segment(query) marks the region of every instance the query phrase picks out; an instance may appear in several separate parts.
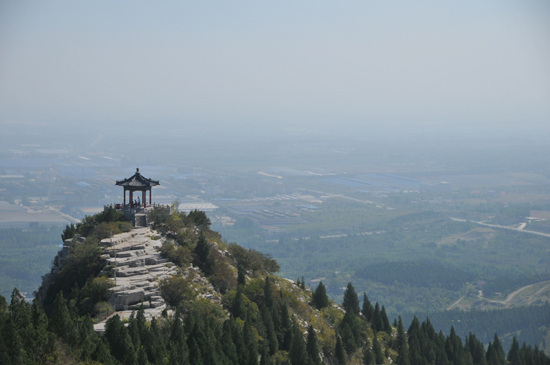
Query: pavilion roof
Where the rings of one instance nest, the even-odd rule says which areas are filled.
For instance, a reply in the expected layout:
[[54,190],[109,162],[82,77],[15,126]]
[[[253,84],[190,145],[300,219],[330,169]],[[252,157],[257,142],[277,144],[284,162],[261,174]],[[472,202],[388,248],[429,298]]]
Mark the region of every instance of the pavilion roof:
[[134,188],[146,188],[154,186],[159,185],[159,181],[157,181],[147,178],[143,177],[139,172],[139,168],[137,168],[136,173],[132,176],[126,179],[116,181],[116,185],[125,187]]

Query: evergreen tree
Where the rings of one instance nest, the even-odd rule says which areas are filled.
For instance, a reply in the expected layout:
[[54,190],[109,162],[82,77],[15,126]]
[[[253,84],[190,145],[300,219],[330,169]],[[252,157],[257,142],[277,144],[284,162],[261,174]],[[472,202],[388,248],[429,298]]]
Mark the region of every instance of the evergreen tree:
[[278,349],[278,344],[277,335],[276,335],[272,318],[271,313],[268,308],[264,305],[262,308],[262,317],[264,325],[266,332],[266,336],[267,343],[269,350],[270,356],[276,353]]
[[483,344],[470,332],[467,337],[465,346],[471,357],[474,365],[487,365],[485,350]]
[[522,365],[524,364],[523,360],[521,356],[519,344],[516,337],[514,337],[513,340],[512,344],[508,353],[507,359],[510,364],[518,365]]
[[[187,342],[189,350],[189,360],[190,364],[201,364],[205,363],[203,360],[202,354],[201,347],[199,344],[197,339],[192,337],[189,337]],[[172,360],[173,355],[171,349],[170,353],[170,357]],[[178,363],[176,362],[175,361],[174,365]]]
[[134,315],[134,312],[132,312],[129,319],[128,327],[127,327],[130,338],[131,338],[134,349],[139,349],[141,346],[141,340],[138,327],[137,321]]
[[146,351],[145,350],[143,347],[140,347],[138,351],[137,362],[138,365],[149,365],[149,363]]
[[50,314],[49,319],[48,329],[59,337],[64,339],[68,342],[74,338],[73,333],[73,323],[70,317],[69,311],[67,307],[66,302],[61,291],[59,291],[53,303],[52,309]]
[[96,348],[96,339],[97,335],[93,328],[93,323],[89,315],[86,315],[83,319],[79,321],[78,327],[77,338],[77,344],[80,351],[80,359],[83,361],[90,359]]
[[372,327],[376,332],[380,331],[384,331],[384,323],[381,315],[380,308],[378,302],[376,302],[373,314]]
[[341,341],[340,336],[337,335],[337,338],[335,350],[335,354],[337,362],[338,365],[344,365],[346,362],[345,351]]
[[363,349],[363,364],[366,365],[375,365],[375,357],[373,352],[367,340]]
[[384,356],[379,342],[377,337],[377,332],[375,331],[373,338],[373,350],[375,358],[375,363],[378,364],[383,364],[384,362]]
[[361,329],[360,322],[357,316],[350,311],[346,311],[342,320],[339,326],[339,333],[344,347],[348,353],[352,353],[361,345],[362,341]]
[[243,297],[244,295],[242,292],[242,288],[241,286],[237,287],[237,288],[235,296],[231,305],[231,314],[235,317],[239,317],[242,319],[246,318],[246,309],[244,303]]
[[315,307],[320,310],[321,309],[328,306],[329,302],[328,297],[326,293],[326,288],[323,283],[322,281],[321,281],[313,294],[312,300]]
[[292,365],[302,365],[307,364],[308,358],[307,354],[306,345],[303,335],[297,323],[295,321],[293,324],[293,330],[292,343],[290,348],[289,355],[290,361]]
[[246,320],[244,325],[243,336],[245,348],[247,353],[246,357],[246,361],[241,364],[243,365],[257,365],[258,361],[257,362],[258,357],[257,342],[253,330],[252,326],[249,320]]
[[243,329],[237,322],[234,318],[230,323],[232,330],[232,335],[236,348],[238,356],[238,364],[247,364],[247,358],[248,354],[245,342],[244,340]]
[[240,285],[246,285],[246,273],[244,268],[242,265],[238,265],[237,270],[238,268],[237,284]]
[[268,347],[265,343],[262,347],[260,363],[260,365],[272,365],[272,361],[270,356]]
[[342,343],[344,348],[348,354],[354,352],[357,347],[357,343],[355,342],[355,338],[349,326],[345,321],[340,327],[340,331],[339,332],[341,340]]
[[269,309],[273,308],[275,304],[275,300],[271,284],[271,279],[267,276],[266,276],[264,288],[264,302],[267,308]]
[[[428,351],[428,346],[425,345],[427,339],[422,339],[424,335],[418,319],[415,315],[407,332],[409,352],[409,359],[412,364],[421,364],[423,361],[423,346]],[[432,357],[431,361],[432,363],[434,359]],[[399,328],[398,330],[398,336],[399,334]],[[430,343],[431,346],[431,340]]]
[[95,347],[94,351],[91,355],[91,360],[103,364],[114,364],[115,360],[110,353],[107,345],[101,338],[96,338],[95,343]]
[[212,268],[210,264],[210,246],[204,234],[201,232],[198,240],[194,250],[195,255],[195,259],[194,263],[203,271],[206,276],[212,275]]
[[493,363],[502,364],[504,363],[506,358],[505,355],[502,345],[496,333],[495,332],[494,337],[492,344],[493,348],[494,348],[495,354]]
[[26,355],[24,352],[22,341],[17,330],[15,323],[11,317],[7,317],[2,327],[2,332],[0,338],[3,339],[3,348],[0,348],[0,359],[2,359],[4,364],[23,364],[26,357]]
[[[166,356],[167,358],[166,344],[163,336],[159,327],[157,319],[153,318],[151,321],[149,330],[145,332],[144,340],[142,342],[145,346],[148,356],[149,361],[155,364],[161,363]],[[184,351],[187,350],[185,342],[180,345],[184,346]]]
[[399,365],[410,365],[409,356],[408,343],[402,321],[401,316],[399,316],[397,328],[397,332],[396,343],[398,355],[396,363]]
[[290,319],[286,302],[283,302],[281,310],[281,325],[278,340],[279,338],[279,343],[282,347],[280,348],[286,351],[289,351],[291,346],[293,333],[292,328],[292,323]]
[[314,329],[312,325],[310,325],[308,329],[308,334],[306,347],[309,360],[309,364],[314,365],[316,365],[321,364],[321,360],[319,356],[319,352],[316,334]]
[[373,318],[374,309],[365,292],[364,293],[363,300],[362,313],[366,320],[371,323]]
[[343,306],[346,311],[351,311],[353,314],[358,315],[360,311],[358,297],[353,286],[351,282],[349,282],[345,291],[343,301]]
[[233,334],[231,321],[235,322],[234,321],[234,317],[229,318],[231,319],[226,320],[223,324],[221,341],[222,347],[223,352],[228,360],[228,363],[233,364],[238,364],[239,358],[236,345],[233,339]]
[[133,364],[136,360],[136,354],[132,344],[132,342],[127,330],[122,323],[119,316],[116,315],[107,320],[105,327],[105,338],[108,342],[111,354],[120,362],[126,364]]
[[388,318],[386,314],[385,308],[383,305],[382,308],[380,312],[381,320],[382,318],[383,327],[383,331],[384,331],[390,335],[391,335],[392,331]]
[[187,342],[185,336],[183,325],[180,319],[178,313],[176,315],[170,329],[170,335],[168,343],[169,344],[170,364],[184,364],[188,363],[189,359],[189,351]]

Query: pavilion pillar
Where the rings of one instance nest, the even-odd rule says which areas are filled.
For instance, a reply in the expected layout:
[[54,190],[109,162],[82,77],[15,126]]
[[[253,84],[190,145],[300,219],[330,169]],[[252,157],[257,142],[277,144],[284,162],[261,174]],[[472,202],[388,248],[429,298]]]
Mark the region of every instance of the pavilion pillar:
[[128,191],[130,192],[129,194],[130,206],[134,207],[133,206],[133,192],[132,190]]
[[143,190],[142,193],[142,197],[143,207],[146,208],[146,190]]
[[151,193],[152,189],[150,187],[149,189],[149,204],[152,205]]
[[123,193],[123,208],[126,204],[126,188],[124,188]]

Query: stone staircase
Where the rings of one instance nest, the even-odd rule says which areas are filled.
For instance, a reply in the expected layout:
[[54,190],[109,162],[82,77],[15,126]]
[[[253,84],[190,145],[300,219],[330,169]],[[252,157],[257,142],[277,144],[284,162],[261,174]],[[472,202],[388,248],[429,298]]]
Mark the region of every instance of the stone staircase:
[[[103,273],[111,276],[115,282],[115,286],[111,288],[109,302],[121,317],[128,317],[132,311],[143,307],[147,319],[160,316],[166,308],[166,304],[160,294],[159,284],[160,280],[177,274],[176,266],[161,257],[158,250],[164,241],[159,235],[148,227],[140,227],[126,233],[119,234],[101,241],[102,245],[106,246],[104,257],[106,264]],[[104,330],[105,321],[94,325],[95,330],[100,332]]]

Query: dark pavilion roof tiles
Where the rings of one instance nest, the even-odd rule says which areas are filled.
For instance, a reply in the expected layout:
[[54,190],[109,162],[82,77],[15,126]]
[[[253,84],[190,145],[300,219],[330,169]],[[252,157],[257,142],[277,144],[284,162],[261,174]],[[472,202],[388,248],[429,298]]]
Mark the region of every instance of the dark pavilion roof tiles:
[[152,180],[148,178],[143,177],[139,172],[139,168],[137,168],[136,173],[132,176],[126,179],[122,180],[117,180],[116,185],[125,187],[130,188],[148,188],[154,186],[159,185],[159,181]]

